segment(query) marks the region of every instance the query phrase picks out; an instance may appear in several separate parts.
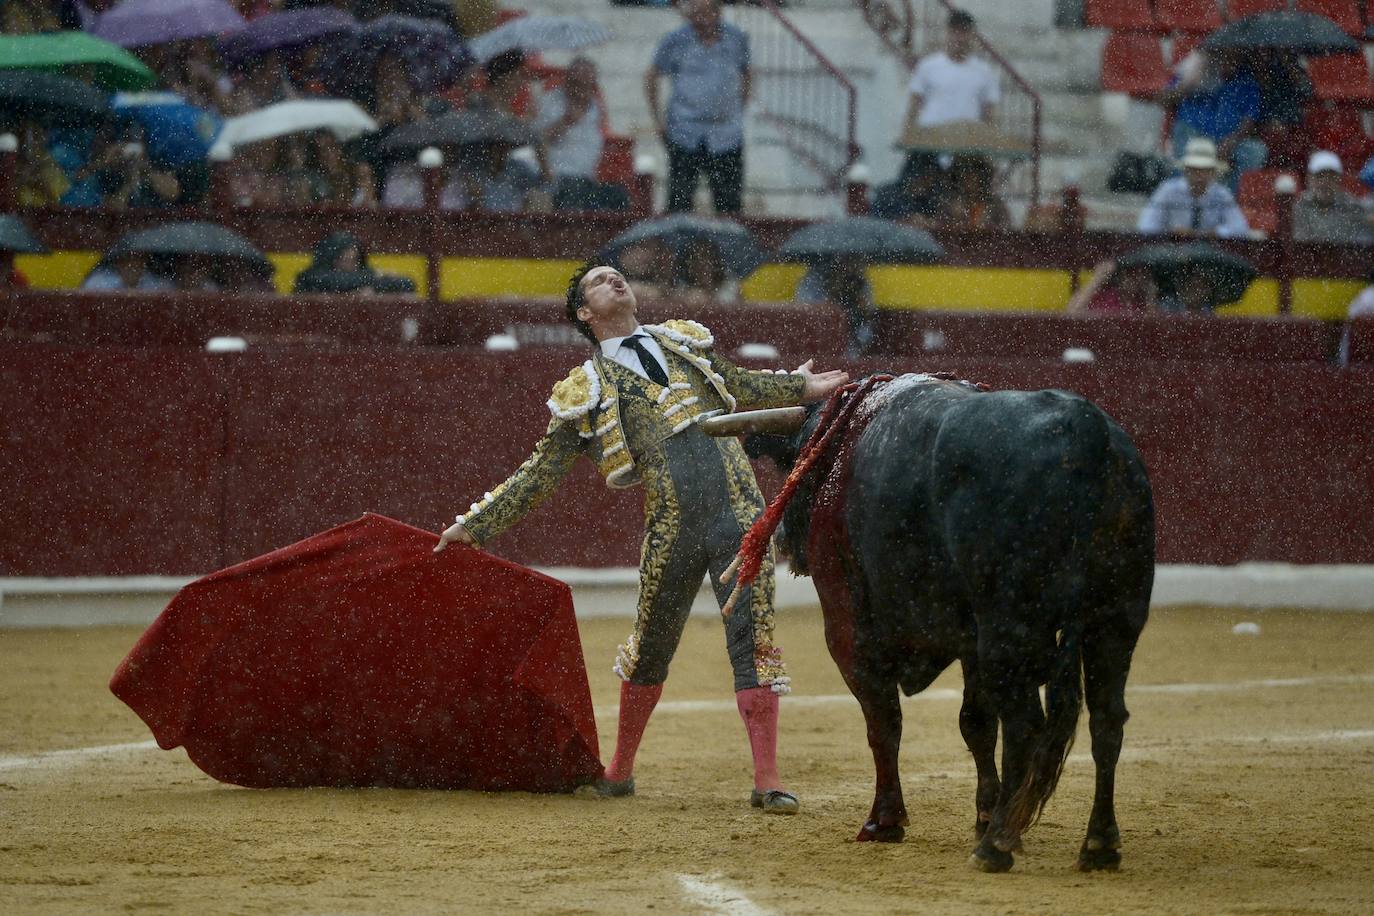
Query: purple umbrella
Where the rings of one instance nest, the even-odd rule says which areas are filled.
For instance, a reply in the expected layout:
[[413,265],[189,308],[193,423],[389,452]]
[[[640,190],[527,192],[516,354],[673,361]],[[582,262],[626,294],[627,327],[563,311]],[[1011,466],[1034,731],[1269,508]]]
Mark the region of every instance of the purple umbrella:
[[234,48],[248,53],[259,54],[277,49],[294,47],[338,35],[350,35],[359,25],[347,11],[330,6],[300,8],[267,14],[249,22],[246,28],[233,38]]
[[242,31],[246,24],[242,16],[225,0],[125,0],[99,16],[92,31],[97,36],[126,48],[165,43],[178,40],[213,36]]
[[371,80],[379,58],[386,53],[397,54],[406,65],[416,88],[425,93],[452,86],[473,60],[464,43],[450,27],[436,20],[392,14],[380,17],[360,27],[349,37],[333,44],[321,64],[321,75],[332,92],[350,94],[357,92],[362,84]]

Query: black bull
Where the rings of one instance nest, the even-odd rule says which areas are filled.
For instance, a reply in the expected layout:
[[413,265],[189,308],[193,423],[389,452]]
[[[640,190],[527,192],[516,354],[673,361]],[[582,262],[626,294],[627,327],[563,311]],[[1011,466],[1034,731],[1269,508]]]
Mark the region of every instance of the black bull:
[[[1114,780],[1127,714],[1124,692],[1132,654],[1147,618],[1154,568],[1154,506],[1145,467],[1129,436],[1097,406],[1074,394],[1058,391],[985,393],[965,384],[906,375],[875,390],[797,493],[784,516],[781,542],[795,569],[812,575],[822,602],[829,651],[863,710],[876,770],[876,796],[859,840],[901,841],[907,821],[898,771],[901,718],[898,687],[909,696],[925,688],[956,659],[963,666],[964,690],[959,726],[977,767],[975,866],[992,872],[1010,869],[1021,833],[1035,821],[1056,787],[1086,695],[1096,779],[1094,803],[1077,864],[1083,870],[1118,866],[1120,838],[1114,810]],[[814,408],[795,436],[750,436],[747,447],[789,469],[819,418]],[[1001,779],[994,756],[999,722],[1003,739]],[[1047,686],[1044,708],[1037,688]]]

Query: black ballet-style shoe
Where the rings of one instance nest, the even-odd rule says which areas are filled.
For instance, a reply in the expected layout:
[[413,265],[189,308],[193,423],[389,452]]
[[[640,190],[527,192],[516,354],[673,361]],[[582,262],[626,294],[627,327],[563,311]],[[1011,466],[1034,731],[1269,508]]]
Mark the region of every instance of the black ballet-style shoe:
[[782,815],[795,815],[799,810],[799,802],[796,796],[789,792],[781,790],[769,790],[761,791],[755,788],[751,794],[750,803],[752,807],[762,809],[764,813]]

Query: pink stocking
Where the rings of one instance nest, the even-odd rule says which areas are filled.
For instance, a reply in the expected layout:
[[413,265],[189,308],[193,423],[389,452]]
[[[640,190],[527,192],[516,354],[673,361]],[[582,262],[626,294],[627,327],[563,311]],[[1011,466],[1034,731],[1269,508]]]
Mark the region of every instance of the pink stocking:
[[605,770],[604,778],[613,782],[623,781],[632,775],[634,759],[648,721],[663,691],[663,684],[645,686],[622,682],[619,711],[619,722],[616,746],[613,758]]
[[757,790],[764,791],[783,788],[777,769],[776,759],[777,725],[780,698],[767,685],[737,691],[737,705],[748,735],[755,767],[754,785]]

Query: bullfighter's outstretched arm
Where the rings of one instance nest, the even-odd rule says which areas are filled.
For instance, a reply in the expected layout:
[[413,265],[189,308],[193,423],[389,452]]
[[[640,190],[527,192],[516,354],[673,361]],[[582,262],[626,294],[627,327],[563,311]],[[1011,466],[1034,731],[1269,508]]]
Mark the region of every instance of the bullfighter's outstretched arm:
[[484,544],[513,525],[544,501],[560,484],[585,448],[574,424],[555,417],[539,441],[530,457],[507,479],[474,503],[456,522],[479,544]]
[[806,378],[800,373],[776,373],[765,370],[751,370],[738,367],[712,349],[708,356],[714,370],[724,378],[725,386],[735,398],[737,410],[750,410],[791,406],[802,402],[806,384]]

